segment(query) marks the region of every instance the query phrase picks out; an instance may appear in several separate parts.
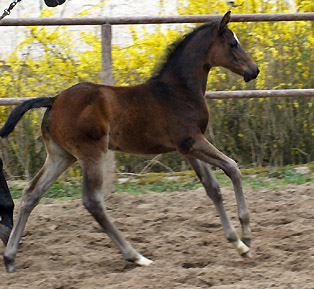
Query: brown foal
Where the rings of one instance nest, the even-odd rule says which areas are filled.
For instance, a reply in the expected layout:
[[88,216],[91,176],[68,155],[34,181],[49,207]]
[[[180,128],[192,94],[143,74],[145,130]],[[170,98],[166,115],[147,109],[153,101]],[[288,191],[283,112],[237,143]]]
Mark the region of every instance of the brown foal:
[[[0,136],[5,137],[9,134],[26,111],[38,107],[48,107],[42,123],[42,132],[47,151],[47,158],[42,168],[32,181],[25,188],[19,213],[4,253],[4,260],[8,272],[14,272],[14,262],[20,240],[29,215],[45,192],[56,180],[61,173],[77,160],[80,164],[83,172],[83,204],[120,249],[125,259],[141,265],[149,265],[152,261],[139,254],[124,238],[108,217],[105,207],[103,195],[103,178],[106,154],[108,149],[138,154],[156,154],[177,151],[186,157],[196,172],[208,195],[213,201],[218,211],[227,240],[233,243],[240,254],[244,256],[248,255],[251,237],[251,231],[249,223],[249,214],[242,190],[241,175],[236,163],[213,146],[204,136],[209,117],[205,94],[208,73],[212,67],[223,66],[244,77],[245,82],[256,78],[259,72],[257,65],[244,51],[235,34],[226,26],[230,19],[229,11],[222,18],[200,26],[174,44],[166,62],[161,66],[158,72],[145,83],[130,87],[115,87],[89,83],[80,83],[51,98],[43,97],[27,101],[20,105],[12,112],[3,128],[0,132]],[[210,164],[220,168],[232,179],[238,207],[238,214],[242,227],[242,240],[238,236],[225,211],[218,183],[210,169]]]

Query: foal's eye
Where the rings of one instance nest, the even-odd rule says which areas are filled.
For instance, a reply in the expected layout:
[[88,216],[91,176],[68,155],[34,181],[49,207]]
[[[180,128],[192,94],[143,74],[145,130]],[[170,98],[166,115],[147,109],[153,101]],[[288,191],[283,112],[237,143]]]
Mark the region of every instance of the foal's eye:
[[229,43],[230,48],[235,49],[233,48],[237,48],[238,44],[238,43],[236,40],[235,42]]

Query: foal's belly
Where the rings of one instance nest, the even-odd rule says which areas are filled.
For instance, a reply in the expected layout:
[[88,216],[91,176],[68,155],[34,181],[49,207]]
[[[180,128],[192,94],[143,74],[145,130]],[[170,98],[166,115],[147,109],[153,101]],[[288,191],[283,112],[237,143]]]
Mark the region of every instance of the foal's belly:
[[115,145],[109,144],[109,149],[112,150],[126,153],[135,154],[159,154],[171,152],[176,150],[174,148],[170,148],[163,146],[157,146],[143,147],[145,146],[135,148],[125,147],[120,147]]
[[128,153],[139,154],[157,154],[170,152],[175,150],[175,148],[171,142],[166,134],[160,134],[157,132],[152,133],[149,131],[134,129],[130,128],[126,130],[122,129],[114,129],[110,131],[109,138],[109,149]]

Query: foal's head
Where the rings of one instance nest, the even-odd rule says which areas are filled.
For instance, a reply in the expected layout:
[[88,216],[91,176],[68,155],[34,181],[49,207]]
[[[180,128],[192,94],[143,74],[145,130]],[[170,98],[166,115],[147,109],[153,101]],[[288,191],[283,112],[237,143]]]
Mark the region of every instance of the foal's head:
[[230,20],[230,16],[231,12],[229,10],[223,17],[220,21],[218,21],[213,34],[214,40],[213,38],[212,44],[209,50],[209,63],[211,67],[217,66],[221,66],[231,70],[233,72],[243,76],[246,82],[256,78],[259,72],[259,70],[255,62],[249,57],[241,46],[239,41],[237,37],[227,26]]

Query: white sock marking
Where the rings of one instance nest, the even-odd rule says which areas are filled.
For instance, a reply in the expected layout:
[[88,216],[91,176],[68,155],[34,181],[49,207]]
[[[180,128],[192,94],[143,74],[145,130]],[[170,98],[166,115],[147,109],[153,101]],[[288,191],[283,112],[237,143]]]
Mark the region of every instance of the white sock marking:
[[244,254],[249,252],[250,248],[245,245],[239,238],[237,241],[233,242],[234,245],[238,251],[240,255]]
[[137,261],[135,263],[141,266],[149,266],[152,262],[153,264],[153,261],[141,255]]

